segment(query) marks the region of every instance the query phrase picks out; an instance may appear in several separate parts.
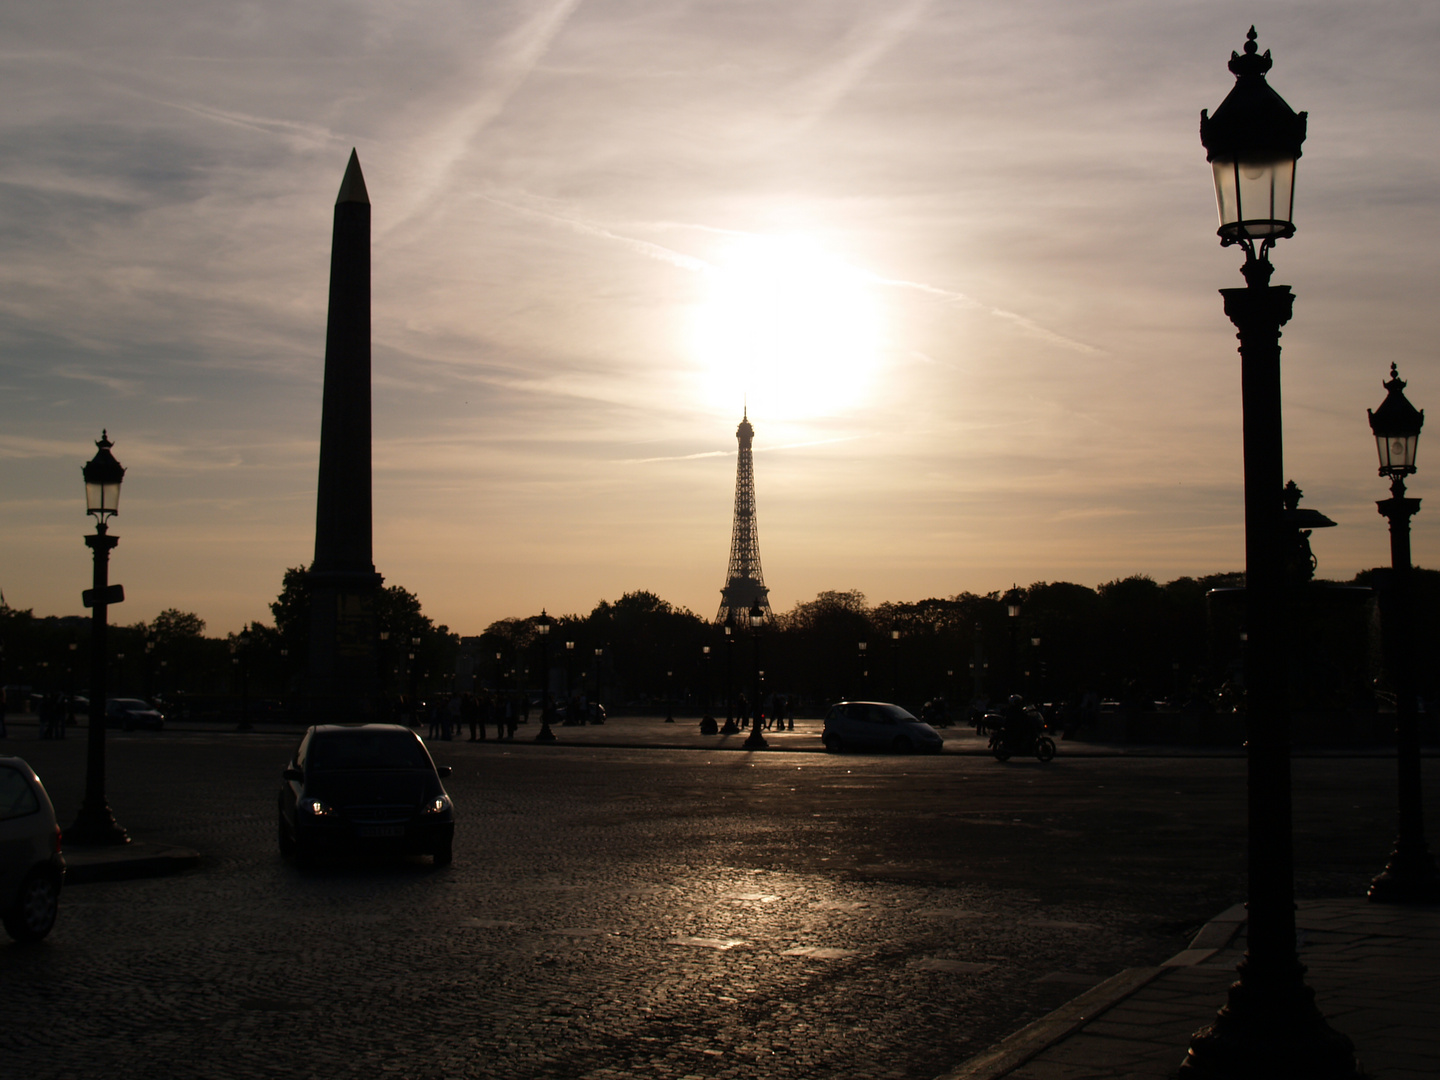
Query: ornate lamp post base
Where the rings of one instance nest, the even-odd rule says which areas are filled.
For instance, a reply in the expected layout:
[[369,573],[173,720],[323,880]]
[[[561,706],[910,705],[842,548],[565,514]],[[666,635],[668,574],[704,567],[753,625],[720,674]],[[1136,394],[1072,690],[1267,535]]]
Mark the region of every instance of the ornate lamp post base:
[[763,736],[757,719],[749,735],[743,744],[746,749],[757,750],[768,748],[768,742]]
[[556,736],[551,728],[548,717],[542,721],[542,727],[535,737],[534,741],[538,743],[554,743],[558,741]]
[[1386,903],[1440,903],[1440,878],[1437,874],[1433,859],[1428,851],[1402,851],[1398,847],[1391,855],[1384,871],[1373,880],[1366,894],[1371,901]]
[[82,806],[73,824],[62,832],[64,844],[78,846],[117,846],[129,843],[131,839],[126,832],[116,821],[109,806],[103,801],[97,806],[87,804]]
[[1270,1080],[1284,1076],[1304,1077],[1308,1080],[1352,1080],[1358,1076],[1351,1039],[1329,1027],[1315,1005],[1313,991],[1303,983],[1304,968],[1299,963],[1285,986],[1258,987],[1254,979],[1245,982],[1242,962],[1242,981],[1231,986],[1228,1004],[1221,1009],[1214,1023],[1195,1034],[1179,1073],[1183,1080],[1214,1077],[1229,1080]]

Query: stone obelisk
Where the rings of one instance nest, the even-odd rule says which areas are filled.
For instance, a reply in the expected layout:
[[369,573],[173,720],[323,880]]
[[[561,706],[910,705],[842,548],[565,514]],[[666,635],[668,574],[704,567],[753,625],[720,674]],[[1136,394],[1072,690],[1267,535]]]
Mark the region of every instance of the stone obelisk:
[[357,153],[353,149],[334,209],[318,482],[314,561],[307,576],[311,601],[310,644],[306,693],[311,717],[317,721],[361,721],[375,718],[377,703],[375,595],[383,579],[374,569],[372,541],[371,428],[370,204]]

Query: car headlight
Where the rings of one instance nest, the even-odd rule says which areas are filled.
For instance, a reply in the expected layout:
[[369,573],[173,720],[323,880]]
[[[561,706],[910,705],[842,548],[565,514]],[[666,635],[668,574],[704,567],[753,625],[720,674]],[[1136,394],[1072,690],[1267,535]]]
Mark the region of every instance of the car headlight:
[[330,807],[321,800],[316,798],[308,798],[300,801],[300,809],[313,815],[319,817],[327,816],[332,812]]
[[449,800],[447,796],[441,796],[435,798],[424,806],[424,813],[429,814],[439,814],[444,812],[449,809],[450,805]]

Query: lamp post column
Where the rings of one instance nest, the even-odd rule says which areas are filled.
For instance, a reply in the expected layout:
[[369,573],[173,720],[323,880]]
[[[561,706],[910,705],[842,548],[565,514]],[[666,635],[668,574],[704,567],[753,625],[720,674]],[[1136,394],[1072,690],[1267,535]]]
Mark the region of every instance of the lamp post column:
[[738,733],[738,727],[735,720],[735,700],[733,676],[735,636],[734,636],[733,615],[723,627],[726,645],[726,721],[721,733],[728,735]]
[[592,700],[594,710],[593,714],[598,723],[600,704],[601,663],[604,652],[603,647],[596,647],[594,651],[594,696]]
[[1418,717],[1416,708],[1417,690],[1412,660],[1413,620],[1410,543],[1410,518],[1419,510],[1420,500],[1406,497],[1403,476],[1392,476],[1392,498],[1377,503],[1379,512],[1389,520],[1392,563],[1392,579],[1386,605],[1392,624],[1391,645],[1396,693],[1396,716],[1398,831],[1394,847],[1384,871],[1374,879],[1366,895],[1372,900],[1382,902],[1429,902],[1440,899],[1440,883],[1424,834]]
[[1212,118],[1201,112],[1201,139],[1214,172],[1222,246],[1240,244],[1246,255],[1242,270],[1246,288],[1220,290],[1240,341],[1246,562],[1248,897],[1247,950],[1225,1004],[1212,1024],[1193,1034],[1181,1071],[1182,1077],[1252,1078],[1299,1075],[1311,1080],[1337,1080],[1357,1076],[1352,1043],[1324,1022],[1296,951],[1291,801],[1290,737],[1286,679],[1287,616],[1285,595],[1280,354],[1280,331],[1291,315],[1294,297],[1287,286],[1270,286],[1269,248],[1295,232],[1291,219],[1294,170],[1305,135],[1306,114],[1296,114],[1264,80],[1272,59],[1259,55],[1253,26],[1242,55],[1233,52],[1229,68],[1238,81]]
[[73,824],[64,833],[70,843],[80,845],[116,845],[130,842],[128,835],[116,821],[107,803],[105,788],[106,751],[106,681],[108,654],[106,645],[108,614],[108,563],[110,553],[118,543],[118,537],[108,535],[108,526],[102,521],[97,524],[96,533],[84,539],[94,553],[91,646],[91,679],[85,791],[81,807]]
[[536,737],[535,742],[552,743],[558,741],[551,727],[552,707],[549,686],[550,669],[548,655],[548,643],[551,623],[543,607],[541,619],[537,628],[541,639],[542,651],[541,680],[542,700],[541,704],[542,716],[542,727]]
[[751,609],[749,617],[754,645],[754,698],[751,704],[753,718],[751,731],[744,744],[747,749],[764,749],[769,747],[762,733],[762,711],[761,704],[762,680],[760,638],[760,630],[764,620],[764,615],[757,599]]
[[[711,674],[711,646],[702,646],[704,677],[704,706],[702,720],[708,721],[713,725],[711,689],[712,685]],[[713,726],[710,732],[713,733]]]

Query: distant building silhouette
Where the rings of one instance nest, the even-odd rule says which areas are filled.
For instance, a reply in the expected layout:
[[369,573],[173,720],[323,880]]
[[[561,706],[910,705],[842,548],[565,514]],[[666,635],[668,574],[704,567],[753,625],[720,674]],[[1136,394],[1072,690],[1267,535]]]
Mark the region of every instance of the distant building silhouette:
[[754,430],[748,419],[748,407],[743,413],[736,434],[739,445],[732,539],[726,583],[722,590],[722,600],[716,618],[717,623],[725,623],[732,615],[738,625],[744,625],[752,606],[758,601],[768,620],[771,615],[767,588],[764,583],[759,554],[756,518],[752,447]]

